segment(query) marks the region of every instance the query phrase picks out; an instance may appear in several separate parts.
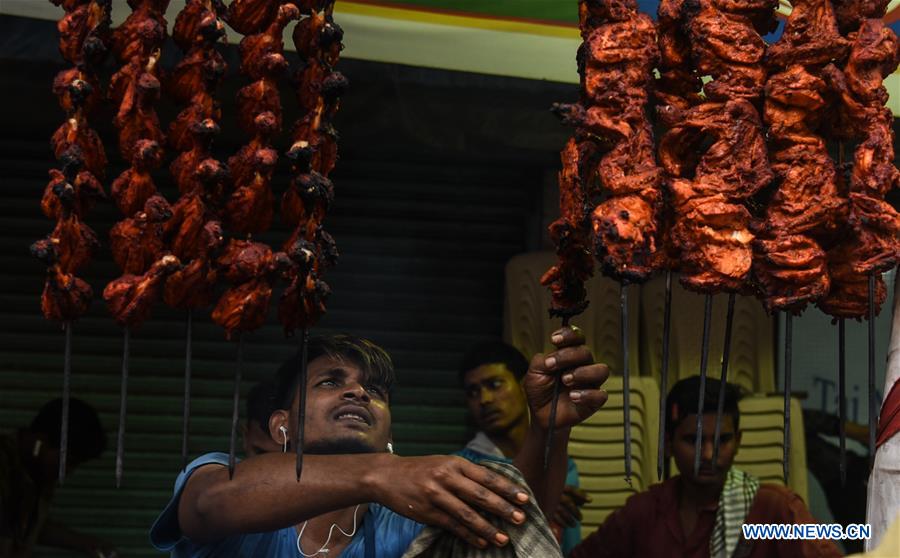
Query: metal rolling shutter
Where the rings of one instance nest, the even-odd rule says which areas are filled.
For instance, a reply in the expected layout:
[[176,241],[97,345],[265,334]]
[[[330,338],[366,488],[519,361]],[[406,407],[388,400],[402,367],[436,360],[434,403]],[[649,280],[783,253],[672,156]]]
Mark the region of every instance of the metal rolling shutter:
[[[489,153],[482,153],[473,162],[456,151],[386,155],[390,144],[372,152],[349,138],[334,176],[338,198],[327,223],[341,250],[341,262],[327,277],[334,291],[319,331],[350,331],[380,342],[393,355],[400,379],[392,405],[397,449],[403,455],[450,452],[466,440],[466,423],[455,368],[461,353],[479,338],[501,335],[503,268],[510,256],[532,247],[546,159],[493,162]],[[57,493],[54,514],[71,527],[106,537],[127,556],[156,556],[146,539],[149,526],[168,498],[180,463],[181,410],[183,386],[184,315],[161,306],[132,337],[124,488],[114,489],[114,459],[122,336],[100,300],[103,285],[118,274],[106,248],[83,274],[92,283],[96,295],[91,311],[74,328],[72,393],[98,408],[110,441],[104,457],[79,469]],[[15,100],[30,99],[0,131],[0,227],[0,425],[2,433],[27,424],[41,404],[60,395],[63,337],[58,327],[44,320],[38,308],[44,269],[28,255],[28,244],[50,232],[52,224],[41,215],[38,204],[52,160],[46,140],[61,118],[47,89],[52,67],[2,63],[3,74],[17,85]],[[228,448],[235,345],[224,341],[221,329],[209,322],[208,311],[195,320],[191,455]],[[244,392],[295,350],[294,341],[286,340],[272,313],[267,326],[249,336],[245,344]],[[109,203],[97,207],[86,219],[104,241],[110,225],[121,217]],[[287,235],[280,225],[261,239],[277,246]],[[169,200],[177,197],[161,172],[159,184]],[[356,116],[365,112],[365,102],[354,108],[350,101],[346,112]],[[275,179],[277,197],[289,178],[283,173]],[[236,148],[234,140],[221,142],[224,156]],[[42,548],[40,556],[63,556],[67,553]],[[109,168],[106,187],[122,168]]]

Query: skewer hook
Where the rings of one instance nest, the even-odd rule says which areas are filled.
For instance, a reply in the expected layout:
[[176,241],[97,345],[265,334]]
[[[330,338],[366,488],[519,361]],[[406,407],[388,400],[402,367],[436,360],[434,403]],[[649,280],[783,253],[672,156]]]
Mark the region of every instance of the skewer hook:
[[123,334],[123,351],[121,371],[120,410],[117,438],[116,463],[115,467],[116,487],[120,489],[123,476],[124,462],[124,451],[125,429],[127,406],[127,389],[129,370],[130,348],[130,329],[126,327]]
[[719,451],[719,441],[721,430],[721,424],[724,411],[724,407],[728,367],[730,358],[731,342],[733,324],[735,301],[735,293],[729,293],[727,307],[725,334],[722,358],[721,373],[717,405],[717,409],[713,445],[713,451],[712,466],[714,471],[717,467]]
[[702,445],[702,433],[706,386],[707,370],[709,351],[709,341],[712,313],[712,293],[705,295],[705,304],[701,351],[700,374],[700,382],[699,386],[695,446],[694,469],[695,476],[699,474]]
[[303,453],[305,434],[305,413],[306,409],[308,350],[309,329],[304,327],[300,338],[299,357],[298,398],[298,417],[295,448],[296,454],[296,471],[297,481],[299,482],[301,477],[303,465]]
[[234,381],[233,402],[231,432],[228,469],[229,469],[229,479],[233,478],[236,461],[236,448],[237,434],[239,419],[239,412],[242,370],[243,364],[243,343],[244,335],[243,332],[238,335],[237,360]]
[[657,468],[658,480],[662,480],[664,472],[665,450],[666,408],[666,399],[668,388],[668,380],[670,331],[672,274],[671,270],[666,270],[665,287],[664,318],[663,328],[661,374],[659,413],[658,451]]
[[784,375],[784,423],[783,456],[782,462],[784,483],[787,485],[789,481],[789,462],[791,443],[791,396],[792,374],[792,336],[793,324],[792,322],[793,314],[789,311],[785,313],[785,352]]
[[184,399],[183,400],[183,424],[182,457],[183,471],[186,470],[188,462],[188,456],[190,421],[190,400],[191,388],[192,366],[192,320],[193,312],[188,308],[186,320],[186,339],[185,362]]
[[58,474],[59,484],[62,485],[66,476],[67,462],[67,454],[69,423],[69,419],[71,368],[72,322],[68,321],[63,324],[65,337],[64,350],[63,383],[61,428],[60,439],[59,469]]

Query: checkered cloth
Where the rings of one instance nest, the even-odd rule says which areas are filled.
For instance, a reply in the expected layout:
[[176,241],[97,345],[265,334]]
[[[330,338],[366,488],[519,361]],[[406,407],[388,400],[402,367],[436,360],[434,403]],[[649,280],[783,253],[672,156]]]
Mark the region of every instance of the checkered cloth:
[[530,497],[523,509],[528,520],[521,525],[516,525],[492,516],[486,516],[489,522],[501,528],[510,538],[510,543],[502,547],[491,546],[483,550],[472,546],[453,534],[436,527],[427,526],[412,543],[401,558],[562,558],[561,550],[552,533],[545,517],[537,505],[520,472],[512,465],[491,461],[483,461],[481,465],[503,475],[524,488]]
[[741,527],[749,511],[760,484],[756,478],[731,466],[728,472],[719,501],[715,522],[710,539],[710,558],[725,558],[732,557],[742,535]]

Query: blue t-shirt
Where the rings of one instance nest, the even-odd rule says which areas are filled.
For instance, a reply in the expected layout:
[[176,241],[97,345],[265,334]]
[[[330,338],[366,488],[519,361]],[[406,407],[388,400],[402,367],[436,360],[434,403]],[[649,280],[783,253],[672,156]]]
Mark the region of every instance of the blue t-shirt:
[[[581,542],[581,525],[580,522],[572,527],[565,527],[563,530],[562,539],[559,543],[562,550],[563,556],[568,556],[572,549]],[[492,460],[511,464],[512,460],[508,458],[485,454],[467,447],[454,453],[476,464],[486,460]],[[569,486],[579,487],[579,477],[576,465],[573,459],[568,458],[567,475],[564,483]]]
[[[234,535],[203,545],[196,545],[181,534],[178,522],[177,511],[180,497],[190,475],[199,467],[211,464],[228,465],[228,455],[224,453],[210,453],[197,458],[177,477],[173,497],[150,529],[150,539],[153,546],[160,551],[170,551],[173,558],[236,557],[245,558],[298,558],[296,528],[292,526],[271,532]],[[337,558],[365,558],[365,522],[374,522],[374,541],[377,558],[399,558],[423,529],[423,525],[400,515],[379,504],[371,503],[363,517],[359,520],[357,531],[350,543]]]

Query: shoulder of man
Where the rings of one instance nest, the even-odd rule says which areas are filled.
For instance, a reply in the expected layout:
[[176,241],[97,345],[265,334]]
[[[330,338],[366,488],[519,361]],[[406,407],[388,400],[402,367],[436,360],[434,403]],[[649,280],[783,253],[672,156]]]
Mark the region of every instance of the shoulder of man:
[[770,519],[786,518],[808,520],[801,522],[815,521],[802,498],[788,487],[776,484],[765,483],[760,485],[752,505],[748,513],[747,522],[756,523],[771,523]]

